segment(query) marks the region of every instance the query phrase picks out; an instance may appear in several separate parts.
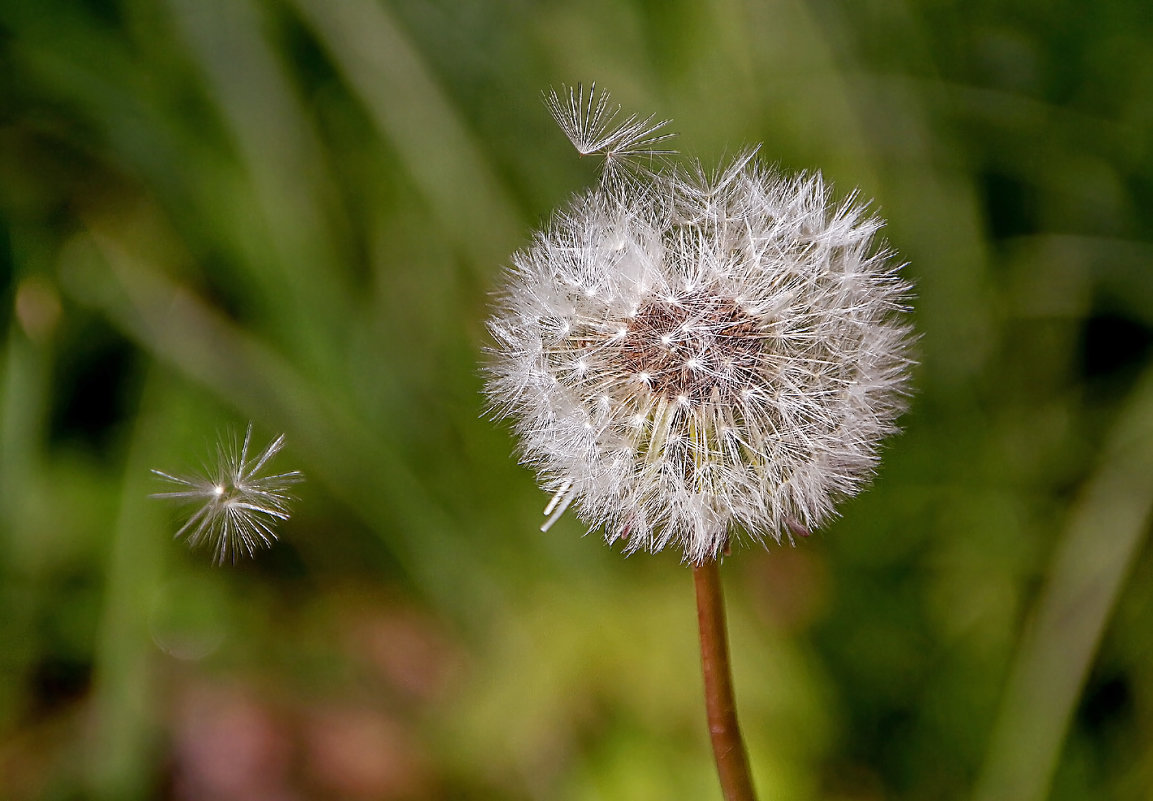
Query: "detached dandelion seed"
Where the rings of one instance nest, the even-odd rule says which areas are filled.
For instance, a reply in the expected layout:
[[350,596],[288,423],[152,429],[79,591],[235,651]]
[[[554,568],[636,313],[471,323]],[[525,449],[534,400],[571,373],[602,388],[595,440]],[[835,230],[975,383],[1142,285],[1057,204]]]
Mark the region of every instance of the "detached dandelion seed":
[[252,557],[257,550],[269,547],[277,540],[275,525],[289,519],[291,496],[287,490],[304,479],[299,471],[263,474],[272,459],[284,446],[285,435],[277,436],[259,455],[248,458],[253,428],[250,423],[241,442],[234,437],[218,442],[215,465],[205,468],[203,475],[181,476],[154,469],[153,474],[183,489],[154,493],[151,497],[171,499],[199,507],[176,533],[175,538],[185,536],[192,547],[204,546],[212,550],[215,563],[234,562],[241,553]]
[[[910,290],[893,252],[877,237],[883,222],[867,212],[854,195],[838,202],[818,172],[787,177],[759,163],[752,149],[717,171],[708,171],[696,162],[647,171],[667,136],[651,118],[627,117],[620,123],[606,93],[575,88],[548,96],[546,105],[581,154],[602,153],[607,163],[599,186],[572,199],[513,259],[488,324],[494,339],[486,387],[496,416],[512,418],[523,458],[553,497],[545,529],[571,506],[583,521],[629,551],[675,548],[694,566],[716,559],[742,536],[753,543],[805,535],[833,517],[837,502],[862,490],[876,467],[880,440],[896,430],[895,421],[904,408],[912,333],[907,315]],[[614,169],[626,161],[640,170]]]
[[635,114],[619,120],[620,105],[611,106],[609,93],[602,91],[598,92],[594,82],[586,94],[582,84],[575,87],[561,87],[562,91],[546,93],[544,99],[549,112],[577,151],[583,156],[598,154],[603,155],[606,180],[616,174],[615,168],[621,164],[636,163],[644,159],[652,160],[675,153],[660,144],[676,135],[664,130],[669,121],[656,121],[656,114],[642,119]]

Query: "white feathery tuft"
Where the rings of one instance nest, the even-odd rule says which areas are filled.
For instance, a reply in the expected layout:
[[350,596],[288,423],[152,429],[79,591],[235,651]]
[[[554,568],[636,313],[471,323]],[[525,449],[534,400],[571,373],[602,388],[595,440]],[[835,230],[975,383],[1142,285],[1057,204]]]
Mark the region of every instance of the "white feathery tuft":
[[562,85],[560,91],[552,90],[544,95],[546,107],[562,131],[581,155],[603,154],[607,174],[617,165],[624,163],[642,164],[676,152],[659,146],[676,134],[663,130],[670,121],[656,121],[655,114],[644,118],[632,114],[618,121],[621,109],[619,105],[611,105],[608,91],[598,91],[594,81],[586,92],[582,83],[574,87]]
[[187,535],[189,544],[194,547],[204,545],[212,549],[215,563],[234,562],[241,553],[253,556],[258,549],[270,547],[276,539],[275,525],[289,519],[291,496],[288,492],[289,487],[303,480],[303,474],[297,471],[260,475],[271,460],[284,446],[285,435],[278,436],[258,455],[250,459],[248,455],[252,432],[250,423],[241,443],[234,437],[218,442],[216,463],[211,467],[206,467],[202,475],[180,476],[153,469],[153,473],[168,482],[180,486],[182,490],[154,493],[151,497],[171,499],[200,506],[176,533],[175,538]]
[[[695,565],[720,556],[742,533],[754,542],[806,534],[834,516],[837,501],[860,491],[876,469],[880,441],[896,430],[895,420],[905,408],[913,333],[908,318],[909,286],[893,254],[877,236],[883,222],[865,211],[854,195],[837,203],[819,173],[787,177],[761,165],[751,149],[714,173],[695,163],[625,181],[609,180],[570,201],[512,260],[488,326],[494,339],[486,389],[496,415],[513,419],[523,461],[537,471],[543,488],[553,495],[543,528],[548,529],[570,504],[587,524],[630,551],[676,548]],[[614,126],[617,111],[596,88],[549,95],[550,111],[579,151],[619,157],[651,151],[657,126],[633,116]]]

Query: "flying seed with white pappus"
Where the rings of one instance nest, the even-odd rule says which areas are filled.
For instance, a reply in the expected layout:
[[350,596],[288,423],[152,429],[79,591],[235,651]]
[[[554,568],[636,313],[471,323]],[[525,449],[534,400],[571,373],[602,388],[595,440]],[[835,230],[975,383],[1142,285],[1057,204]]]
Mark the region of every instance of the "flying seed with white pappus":
[[198,475],[181,476],[154,469],[153,473],[162,479],[183,489],[154,493],[152,497],[180,501],[188,505],[200,505],[174,535],[177,539],[185,535],[191,547],[204,546],[211,550],[215,563],[235,562],[240,554],[252,556],[260,549],[269,547],[278,539],[274,526],[289,519],[291,496],[287,490],[304,479],[299,471],[264,473],[271,460],[285,446],[284,434],[274,438],[261,454],[248,458],[253,428],[250,423],[241,442],[234,437],[218,442],[215,463]]

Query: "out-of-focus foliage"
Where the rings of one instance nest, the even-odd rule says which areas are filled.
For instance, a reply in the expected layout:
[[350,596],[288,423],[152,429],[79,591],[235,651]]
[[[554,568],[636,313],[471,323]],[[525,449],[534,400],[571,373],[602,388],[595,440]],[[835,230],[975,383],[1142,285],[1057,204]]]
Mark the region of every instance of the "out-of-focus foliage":
[[[666,556],[621,558],[570,521],[537,533],[543,498],[512,460],[508,434],[483,420],[477,367],[487,293],[500,266],[550,210],[593,179],[538,102],[545,86],[596,79],[630,110],[674,118],[681,148],[712,162],[754,141],[786,170],[813,169],[874,199],[918,289],[919,392],[872,491],[845,506],[843,520],[797,547],[739,552],[726,563],[738,697],[758,784],[765,799],[1146,798],[1153,783],[1153,561],[1144,546],[1153,494],[1153,274],[1153,20],[1146,3],[958,2],[382,2],[369,0],[0,0],[0,796],[6,798],[719,799],[704,728],[689,571]],[[217,433],[252,419],[261,437],[288,434],[281,465],[309,476],[278,547],[232,569],[169,540],[178,523],[157,500],[149,468],[180,470],[210,456]]]

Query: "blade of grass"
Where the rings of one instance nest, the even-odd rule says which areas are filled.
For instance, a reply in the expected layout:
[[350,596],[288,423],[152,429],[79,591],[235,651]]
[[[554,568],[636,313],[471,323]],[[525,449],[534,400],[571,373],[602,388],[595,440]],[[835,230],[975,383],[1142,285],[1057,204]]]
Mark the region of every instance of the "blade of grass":
[[[42,607],[51,603],[51,594],[43,589],[44,529],[52,524],[36,511],[53,490],[43,471],[56,351],[50,330],[41,331],[38,337],[33,336],[21,307],[28,304],[24,296],[33,285],[45,293],[53,292],[49,284],[28,277],[17,285],[14,305],[15,314],[0,355],[0,611],[0,642],[4,645],[0,668],[6,679],[0,682],[0,720],[6,720],[6,714],[20,707],[20,693],[41,644],[38,623]],[[22,255],[18,246],[14,251],[17,271],[23,272]],[[55,300],[54,293],[42,299],[45,304]]]
[[205,79],[207,91],[218,106],[235,141],[243,167],[242,180],[251,182],[258,207],[253,224],[243,231],[250,253],[268,252],[268,256],[246,260],[260,275],[266,306],[274,311],[282,334],[306,364],[322,367],[332,364],[331,353],[339,351],[339,323],[354,306],[341,266],[349,260],[341,257],[321,204],[335,201],[333,186],[313,122],[302,106],[282,58],[273,49],[262,30],[260,12],[249,0],[196,2],[169,0],[174,18]]
[[1078,698],[1121,589],[1153,517],[1153,375],[1151,371],[1131,396],[1104,447],[1102,462],[1076,502],[1055,553],[1047,582],[1032,620],[1024,635],[1012,668],[983,771],[974,794],[975,801],[1040,801],[1047,795]]
[[412,43],[382,4],[365,0],[330,3],[319,0],[291,0],[322,41],[354,92],[360,97],[380,133],[399,153],[403,164],[435,214],[443,231],[455,242],[469,265],[482,277],[489,275],[493,265],[503,262],[522,229],[514,203],[485,156],[484,152]]
[[164,441],[163,383],[149,376],[145,381],[141,414],[137,417],[121,484],[120,508],[107,555],[103,609],[96,647],[86,768],[87,784],[95,798],[118,799],[140,799],[152,796],[153,767],[157,756],[156,680],[152,663],[155,650],[149,634],[149,612],[163,573],[163,547],[167,540],[160,519],[161,507],[149,500],[149,467],[156,462],[156,443]]

